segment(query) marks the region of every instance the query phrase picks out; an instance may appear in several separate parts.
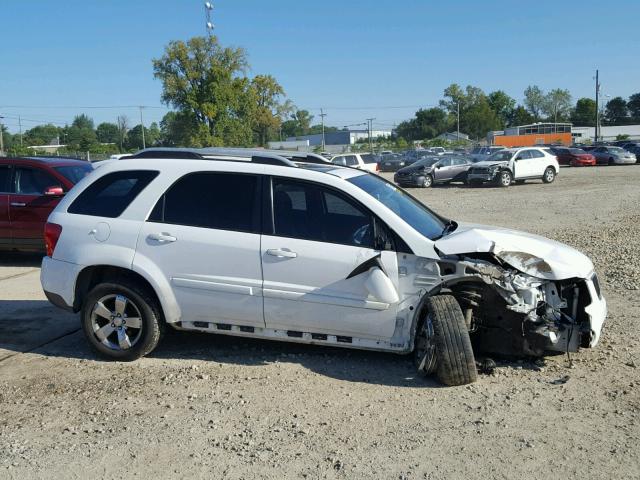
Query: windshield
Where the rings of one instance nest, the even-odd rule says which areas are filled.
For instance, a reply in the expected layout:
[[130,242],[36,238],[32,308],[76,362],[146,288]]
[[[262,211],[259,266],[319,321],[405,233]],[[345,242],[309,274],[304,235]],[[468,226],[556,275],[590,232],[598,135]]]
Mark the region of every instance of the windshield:
[[509,151],[502,150],[491,155],[488,159],[490,161],[508,161],[512,158],[513,153]]
[[395,213],[414,229],[427,238],[434,240],[441,237],[445,228],[445,223],[424,205],[399,188],[375,175],[360,175],[347,180],[355,185],[380,202]]
[[66,166],[54,167],[56,171],[62,175],[74,184],[78,183],[81,180],[86,176],[93,171],[93,167],[88,163],[85,165],[76,165]]

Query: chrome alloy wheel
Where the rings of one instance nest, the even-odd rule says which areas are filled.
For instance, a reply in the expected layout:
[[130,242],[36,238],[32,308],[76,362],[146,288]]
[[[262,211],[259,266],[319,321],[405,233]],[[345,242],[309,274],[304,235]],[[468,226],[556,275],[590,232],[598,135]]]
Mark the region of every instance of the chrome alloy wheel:
[[142,319],[140,311],[135,303],[123,295],[119,294],[110,294],[99,299],[93,307],[91,314],[91,324],[93,332],[98,341],[107,347],[113,350],[125,350],[129,349],[137,343],[141,337],[142,333]]
[[432,314],[428,314],[416,338],[415,351],[416,357],[419,361],[418,370],[423,371],[427,374],[433,373],[436,369],[436,354],[435,337],[431,315]]

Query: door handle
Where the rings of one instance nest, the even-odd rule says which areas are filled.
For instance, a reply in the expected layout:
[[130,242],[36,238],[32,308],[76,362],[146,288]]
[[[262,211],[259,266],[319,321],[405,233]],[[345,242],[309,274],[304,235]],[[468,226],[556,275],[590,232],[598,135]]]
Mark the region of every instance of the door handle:
[[268,249],[266,253],[269,255],[274,256],[280,258],[296,258],[298,254],[287,249]]
[[156,241],[162,243],[169,243],[174,242],[178,239],[177,238],[168,234],[164,233],[153,233],[148,235],[148,239]]
[[25,207],[26,205],[26,203],[18,202],[11,202],[10,205],[14,207]]

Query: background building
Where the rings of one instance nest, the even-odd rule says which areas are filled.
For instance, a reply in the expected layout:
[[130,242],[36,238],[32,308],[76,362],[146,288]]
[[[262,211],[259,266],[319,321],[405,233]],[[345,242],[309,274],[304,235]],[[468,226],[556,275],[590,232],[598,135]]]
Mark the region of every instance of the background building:
[[[617,140],[619,136],[627,136],[629,140],[640,140],[640,125],[622,125],[620,126],[601,126],[599,138],[600,141],[613,141]],[[572,136],[575,143],[586,143],[595,141],[595,127],[572,127]]]
[[508,147],[531,146],[545,144],[557,144],[572,145],[572,123],[535,123],[535,124],[512,127],[507,128],[502,131],[497,131],[489,132],[487,136],[487,140],[489,144],[500,145]]

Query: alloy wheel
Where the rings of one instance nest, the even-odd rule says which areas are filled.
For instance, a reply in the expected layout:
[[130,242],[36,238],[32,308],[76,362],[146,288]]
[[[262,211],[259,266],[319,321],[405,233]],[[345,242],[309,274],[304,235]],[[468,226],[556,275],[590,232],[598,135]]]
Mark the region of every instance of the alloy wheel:
[[91,314],[91,324],[93,332],[98,341],[112,350],[127,350],[134,346],[141,338],[143,327],[140,310],[136,304],[125,296],[120,294],[110,294],[99,299],[94,305]]

